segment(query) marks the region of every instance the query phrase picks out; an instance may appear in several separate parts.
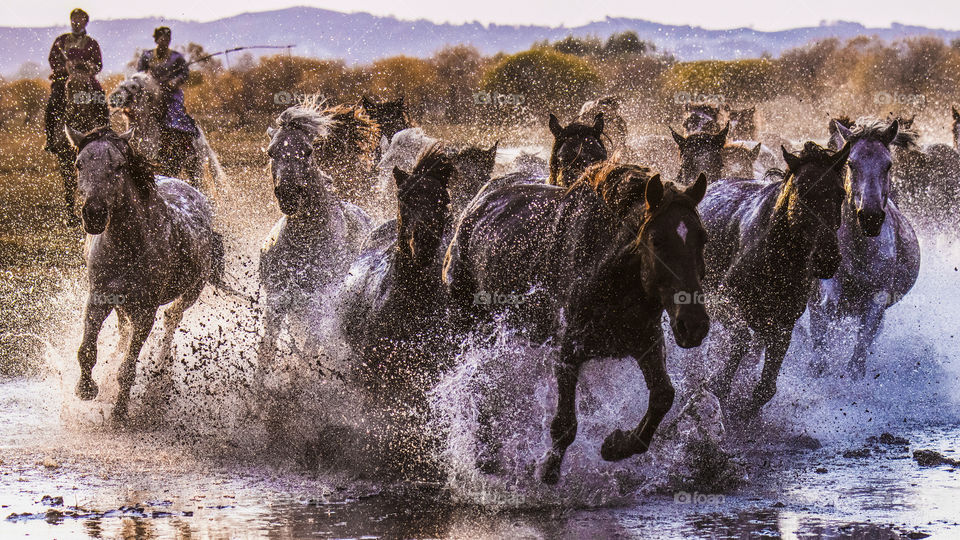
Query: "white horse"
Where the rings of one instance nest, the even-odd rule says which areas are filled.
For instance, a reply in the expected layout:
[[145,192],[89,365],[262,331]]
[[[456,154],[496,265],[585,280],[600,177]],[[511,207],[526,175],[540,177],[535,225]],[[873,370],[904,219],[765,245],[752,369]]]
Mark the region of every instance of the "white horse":
[[[127,123],[127,127],[133,134],[130,143],[138,153],[154,163],[160,163],[164,154],[162,132],[162,123],[165,112],[161,86],[151,74],[143,72],[139,72],[132,75],[117,87],[110,95],[108,100],[112,110],[121,112]],[[198,136],[191,138],[187,147],[176,149],[165,149],[177,151],[184,157],[182,165],[187,174],[187,179],[193,186],[198,188],[203,177],[203,169],[206,164],[213,181],[214,193],[226,185],[226,176],[215,153],[206,138],[203,129],[197,124]],[[177,176],[180,171],[162,170],[163,175]]]
[[267,130],[271,140],[268,148],[275,195],[284,216],[278,221],[262,247],[260,259],[260,280],[266,295],[263,336],[259,351],[260,370],[265,370],[272,365],[282,321],[289,315],[298,320],[299,325],[291,325],[291,335],[296,326],[306,331],[304,353],[308,357],[315,355],[318,344],[310,324],[322,302],[324,292],[342,281],[371,227],[370,217],[356,205],[337,199],[329,189],[334,180],[318,166],[326,140],[334,130],[336,121],[330,109],[325,109],[318,98],[311,96],[280,114],[275,123],[276,127]]
[[164,333],[160,353],[162,373],[169,374],[172,340],[185,310],[195,303],[207,282],[222,284],[223,268],[222,242],[212,228],[212,210],[205,196],[184,182],[169,178],[155,178],[148,163],[129,145],[130,133],[120,135],[106,128],[99,128],[84,135],[67,126],[68,137],[77,148],[78,191],[83,229],[87,233],[85,253],[90,285],[85,311],[83,340],[78,352],[81,373],[76,392],[83,401],[97,397],[98,389],[91,373],[97,360],[97,340],[103,323],[112,311],[117,310],[121,336],[120,347],[126,351],[118,378],[120,390],[112,415],[115,421],[125,420],[139,353],[153,326],[156,313],[161,306],[169,304],[164,313]]

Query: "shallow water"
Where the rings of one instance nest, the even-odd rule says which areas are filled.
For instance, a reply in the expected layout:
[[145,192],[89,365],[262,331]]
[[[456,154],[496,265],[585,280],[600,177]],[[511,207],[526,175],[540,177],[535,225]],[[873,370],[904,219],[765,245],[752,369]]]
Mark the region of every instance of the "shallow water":
[[[147,379],[159,326],[142,353],[133,413],[146,427],[120,431],[106,422],[116,389],[115,323],[109,319],[100,341],[100,360],[94,373],[103,392],[94,402],[80,402],[73,396],[83,285],[67,276],[50,302],[50,327],[37,338],[46,349],[43,376],[0,382],[0,537],[361,537],[466,537],[837,538],[960,537],[960,471],[949,466],[920,467],[911,451],[928,448],[960,460],[960,305],[954,296],[960,288],[960,245],[948,236],[923,237],[923,267],[916,288],[890,311],[863,381],[851,382],[839,370],[822,380],[808,376],[809,344],[804,321],[797,327],[775,398],[757,425],[725,426],[698,388],[717,363],[718,341],[692,352],[669,347],[669,365],[679,397],[649,453],[616,464],[601,461],[598,445],[613,427],[632,427],[645,412],[646,386],[633,360],[604,360],[586,365],[579,388],[579,434],[564,463],[560,485],[548,488],[537,482],[535,468],[548,443],[548,424],[555,402],[551,347],[533,347],[505,328],[494,342],[465,341],[456,363],[432,392],[433,428],[442,438],[446,483],[435,485],[382,482],[361,450],[375,426],[365,414],[364,399],[335,375],[349,372],[349,356],[328,317],[313,322],[325,346],[320,368],[300,362],[286,333],[276,372],[258,383],[254,362],[258,310],[246,303],[208,290],[188,313],[177,337],[170,402],[157,409]],[[484,400],[497,406],[500,474],[487,476],[476,469],[477,409]],[[249,292],[253,287],[254,245],[228,245],[230,279]],[[838,328],[832,358],[840,366],[852,346],[848,329]],[[909,440],[909,445],[887,445],[867,440],[887,431]]]

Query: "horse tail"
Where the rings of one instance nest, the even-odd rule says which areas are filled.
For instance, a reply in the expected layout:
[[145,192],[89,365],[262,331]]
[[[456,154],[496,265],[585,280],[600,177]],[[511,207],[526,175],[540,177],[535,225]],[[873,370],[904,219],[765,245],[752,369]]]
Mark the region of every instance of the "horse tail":
[[248,301],[252,305],[256,303],[256,299],[249,295],[238,290],[226,283],[225,256],[226,253],[222,234],[213,230],[211,240],[211,249],[210,272],[208,280],[216,289]]
[[222,167],[216,154],[213,150],[206,137],[203,129],[198,124],[197,129],[199,134],[197,138],[197,149],[200,154],[202,160],[208,164],[214,184],[215,192],[220,193],[226,185],[226,175]]

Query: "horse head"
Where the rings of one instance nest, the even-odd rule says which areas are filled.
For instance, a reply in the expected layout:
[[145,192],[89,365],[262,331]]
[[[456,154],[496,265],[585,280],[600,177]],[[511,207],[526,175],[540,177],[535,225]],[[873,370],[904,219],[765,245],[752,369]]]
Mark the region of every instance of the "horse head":
[[451,180],[457,172],[450,158],[444,154],[442,144],[434,143],[421,154],[411,173],[396,167],[392,170],[397,187],[398,210],[397,221],[398,240],[397,245],[407,260],[419,267],[425,267],[432,263],[441,242],[442,234],[450,213],[450,197],[448,189]]
[[899,120],[895,120],[887,126],[877,122],[867,125],[857,126],[852,130],[838,122],[833,121],[833,128],[840,142],[851,144],[847,166],[849,171],[845,185],[848,203],[853,209],[861,229],[866,236],[874,237],[879,235],[886,216],[885,211],[889,197],[891,185],[891,170],[893,162],[890,146],[896,139],[900,130]]
[[451,199],[451,206],[456,214],[466,207],[469,202],[485,183],[490,180],[494,168],[499,142],[487,149],[476,146],[468,146],[459,150],[449,152],[448,154],[456,169],[458,174],[455,182],[450,185]]
[[643,262],[642,285],[648,297],[657,298],[666,309],[677,345],[684,348],[698,347],[709,331],[709,318],[704,305],[701,281],[705,275],[704,248],[707,237],[696,208],[705,195],[707,184],[706,176],[701,173],[693,184],[682,188],[670,182],[662,183],[658,175],[648,181],[644,191],[643,221],[634,243]]
[[841,208],[844,198],[843,178],[850,151],[849,143],[837,152],[829,151],[812,142],[807,142],[799,155],[795,155],[782,148],[783,156],[788,166],[785,176],[786,185],[777,204],[786,208],[788,225],[792,233],[812,247],[810,252],[812,272],[817,279],[829,279],[835,274],[840,262],[840,256],[837,233],[841,223]]
[[712,182],[720,178],[723,170],[723,153],[729,128],[729,124],[716,133],[700,132],[684,137],[670,128],[671,133],[678,146],[681,163],[678,179],[681,184],[690,184],[696,180],[701,173],[706,174],[708,181]]
[[604,118],[602,113],[598,113],[595,117],[593,125],[587,125],[574,122],[565,127],[561,125],[555,115],[549,114],[549,128],[555,139],[551,152],[550,161],[550,178],[549,183],[556,185],[568,185],[574,182],[590,165],[607,160],[607,150],[602,140],[604,124]]
[[396,100],[392,101],[377,102],[363,95],[361,105],[367,115],[375,121],[379,126],[381,135],[387,138],[388,142],[398,132],[411,127],[403,96]]
[[318,96],[308,96],[278,115],[274,126],[266,130],[270,140],[267,150],[274,187],[274,192],[281,210],[285,215],[292,216],[306,210],[310,204],[325,200],[327,193],[325,183],[333,180],[321,172],[315,150],[323,148],[327,139],[333,134],[337,123],[330,109],[325,108],[323,100]]
[[135,153],[129,143],[131,133],[118,134],[106,127],[98,128],[90,132],[82,133],[66,126],[68,138],[78,151],[76,166],[78,173],[78,194],[84,231],[91,235],[102,234],[107,227],[111,216],[115,211],[133,203],[128,197],[137,193],[128,193],[127,188],[132,182],[143,196],[154,186],[153,174],[147,161]]
[[727,113],[731,130],[731,138],[735,140],[756,140],[757,136],[757,129],[755,119],[756,106],[740,109],[729,109]]
[[591,185],[612,211],[611,222],[617,236],[613,243],[612,259],[638,271],[620,270],[615,273],[631,280],[639,279],[639,283],[631,282],[628,287],[639,286],[645,296],[667,311],[677,344],[685,348],[699,346],[709,330],[709,318],[704,307],[701,281],[705,275],[704,248],[706,234],[696,207],[705,195],[707,185],[706,176],[701,174],[693,185],[683,188],[671,182],[662,182],[659,174],[654,175],[645,167],[607,162],[590,167],[571,190],[584,183]]
[[128,127],[134,134],[132,141],[138,153],[156,162],[159,158],[161,126],[164,114],[159,83],[149,73],[135,73],[125,80],[108,95],[108,104],[112,110],[120,111],[127,122]]
[[722,161],[723,165],[722,174],[722,178],[755,178],[755,165],[760,153],[762,145],[758,142],[752,149],[748,146],[740,143],[733,143],[725,146],[722,152]]

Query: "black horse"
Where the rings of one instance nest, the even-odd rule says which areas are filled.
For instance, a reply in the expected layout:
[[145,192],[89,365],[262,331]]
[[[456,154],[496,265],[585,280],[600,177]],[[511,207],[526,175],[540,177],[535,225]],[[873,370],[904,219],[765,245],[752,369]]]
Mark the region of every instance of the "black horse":
[[689,185],[702,173],[706,174],[708,182],[712,183],[720,178],[724,165],[723,160],[729,126],[728,124],[717,133],[705,132],[698,132],[684,137],[670,128],[671,133],[678,146],[681,165],[677,181],[683,185]]
[[555,139],[553,144],[549,161],[550,172],[547,183],[552,185],[567,186],[574,182],[590,165],[607,160],[607,151],[603,141],[604,118],[602,113],[598,113],[592,126],[573,122],[565,127],[561,125],[555,115],[549,114],[549,128]]
[[766,350],[762,375],[750,401],[741,411],[747,416],[755,415],[775,394],[777,380],[795,322],[804,312],[816,279],[832,278],[840,263],[837,232],[841,222],[841,207],[845,194],[843,181],[850,148],[848,144],[835,153],[808,141],[798,157],[782,149],[788,168],[781,178],[772,182],[737,179],[722,179],[711,185],[701,206],[704,224],[711,240],[706,249],[707,276],[705,283],[709,293],[717,295],[713,314],[732,335],[733,349],[721,371],[713,381],[712,390],[723,402],[728,398],[733,379],[753,339]]
[[[650,392],[648,411],[636,429],[611,432],[602,445],[601,456],[608,461],[620,460],[646,451],[660,422],[672,405],[675,392],[666,370],[661,315],[667,310],[676,341],[682,347],[697,347],[709,330],[709,319],[702,305],[677,302],[678,294],[699,295],[704,267],[702,255],[705,236],[696,207],[707,188],[704,176],[685,191],[650,174],[649,169],[633,165],[598,164],[590,168],[571,188],[531,183],[518,184],[479,194],[463,214],[447,252],[443,275],[450,294],[451,308],[465,331],[502,310],[511,322],[526,330],[534,341],[556,340],[561,358],[556,367],[559,395],[558,408],[550,430],[553,443],[542,464],[541,479],[550,484],[558,482],[564,453],[576,437],[576,387],[581,365],[593,358],[634,356],[642,370]],[[519,299],[513,302],[499,302],[499,298]]]
[[390,141],[394,135],[398,132],[411,127],[411,123],[406,110],[403,96],[396,100],[392,101],[376,101],[371,99],[364,95],[361,100],[361,105],[366,114],[376,122],[380,128],[380,135]]

